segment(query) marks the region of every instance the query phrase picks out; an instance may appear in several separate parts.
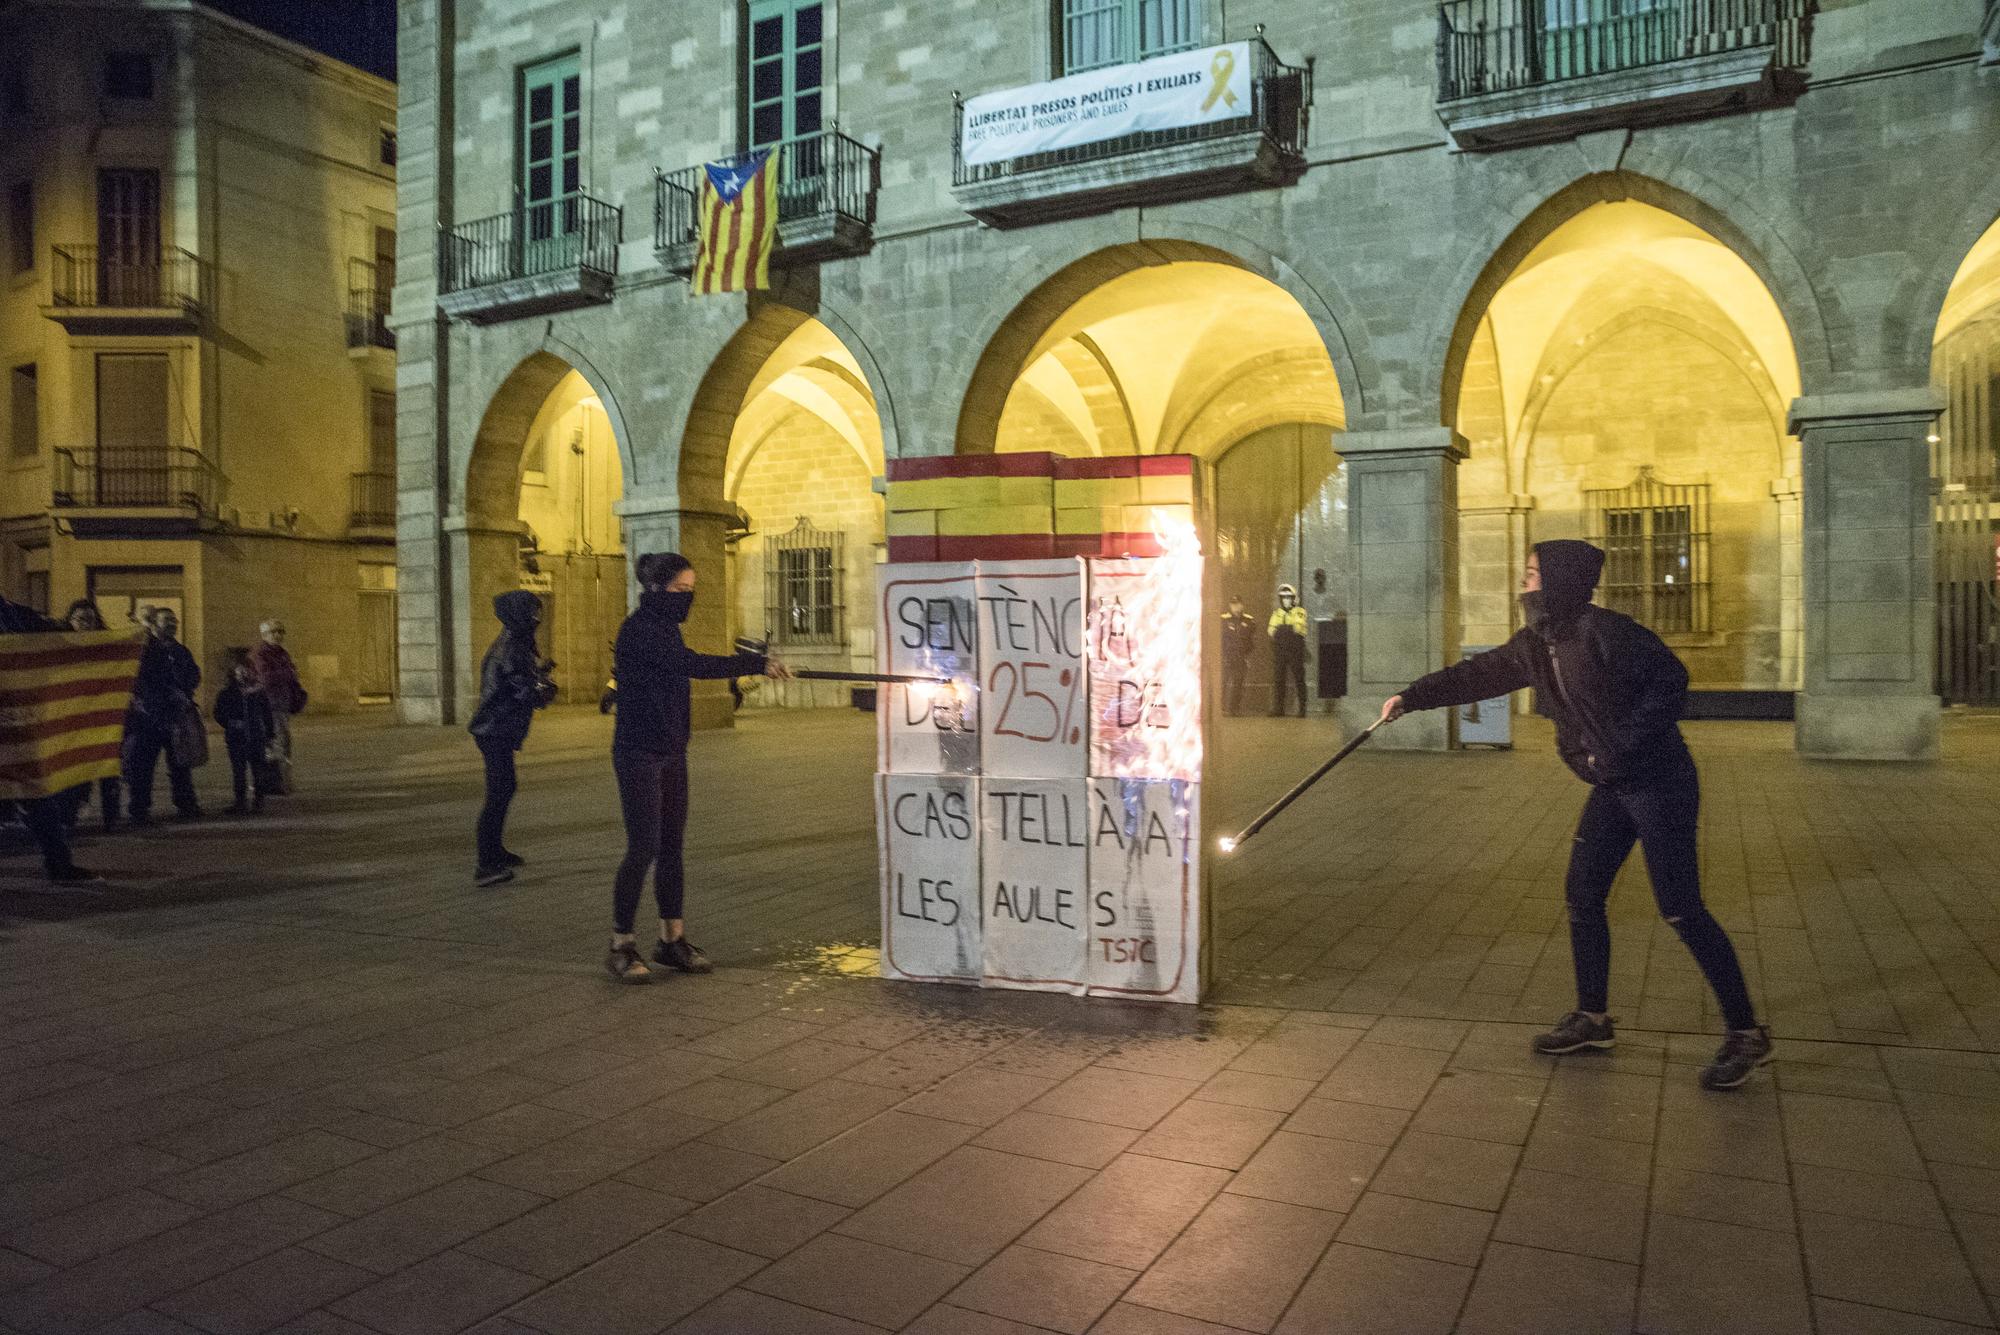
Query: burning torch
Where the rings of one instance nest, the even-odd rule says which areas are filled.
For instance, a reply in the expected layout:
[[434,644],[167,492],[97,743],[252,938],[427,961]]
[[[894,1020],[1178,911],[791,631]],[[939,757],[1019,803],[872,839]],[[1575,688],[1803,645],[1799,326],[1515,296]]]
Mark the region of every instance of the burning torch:
[[[926,687],[951,686],[954,680],[948,676],[884,673],[866,673],[847,671],[807,669],[790,669],[789,674],[793,679],[885,684]],[[736,650],[766,656],[770,655],[768,641],[746,637],[738,637],[735,642]]]
[[1331,757],[1258,815],[1236,835],[1221,837],[1218,849],[1225,854],[1233,853],[1348,756],[1368,741],[1375,731],[1389,720],[1383,718],[1368,726]]

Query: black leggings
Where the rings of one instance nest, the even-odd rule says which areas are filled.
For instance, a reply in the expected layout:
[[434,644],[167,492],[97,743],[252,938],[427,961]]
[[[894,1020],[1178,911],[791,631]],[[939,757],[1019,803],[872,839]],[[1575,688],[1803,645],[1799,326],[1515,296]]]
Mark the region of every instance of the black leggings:
[[1700,893],[1697,853],[1699,783],[1691,760],[1661,781],[1641,787],[1594,787],[1579,821],[1565,887],[1580,1011],[1599,1013],[1607,1011],[1611,942],[1606,905],[1615,878],[1636,840],[1640,844],[1660,914],[1676,930],[1714,991],[1730,1029],[1749,1029],[1757,1021],[1737,955],[1726,933],[1706,907]]
[[683,842],[688,810],[688,778],[686,750],[682,748],[668,754],[613,750],[613,762],[627,837],[627,850],[614,879],[614,931],[631,934],[648,867],[653,868],[655,894],[661,919],[683,918],[684,881]]
[[504,859],[504,823],[517,787],[514,748],[505,742],[489,743],[482,740],[479,744],[485,771],[485,798],[476,826],[478,866],[487,868],[499,865]]

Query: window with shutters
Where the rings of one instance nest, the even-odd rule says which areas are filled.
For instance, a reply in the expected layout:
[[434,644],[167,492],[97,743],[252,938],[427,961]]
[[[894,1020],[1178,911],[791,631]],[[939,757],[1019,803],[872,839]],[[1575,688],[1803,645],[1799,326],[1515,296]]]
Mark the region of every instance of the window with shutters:
[[37,367],[32,363],[13,367],[9,377],[10,422],[9,429],[12,455],[17,458],[33,458],[40,454],[38,387]]
[[[579,56],[573,53],[524,68],[521,73],[518,198],[523,212],[523,243],[528,250],[555,243],[579,229],[582,155],[581,76]],[[549,266],[529,263],[527,272],[539,272]]]
[[1188,49],[1201,45],[1204,0],[1056,0],[1057,74],[1071,74]]
[[749,149],[754,149],[819,133],[825,122],[825,5],[822,0],[754,0],[749,9],[749,40],[745,45]]
[[1676,485],[1660,483],[1643,467],[1635,482],[1626,488],[1585,491],[1590,520],[1590,538],[1605,551],[1606,561],[1599,588],[1602,605],[1632,617],[1660,634],[1709,631],[1709,489],[1706,484]]
[[765,539],[767,621],[774,644],[801,646],[836,646],[846,643],[845,609],[841,597],[844,575],[842,553],[844,535],[838,530],[818,530],[802,515],[791,530]]

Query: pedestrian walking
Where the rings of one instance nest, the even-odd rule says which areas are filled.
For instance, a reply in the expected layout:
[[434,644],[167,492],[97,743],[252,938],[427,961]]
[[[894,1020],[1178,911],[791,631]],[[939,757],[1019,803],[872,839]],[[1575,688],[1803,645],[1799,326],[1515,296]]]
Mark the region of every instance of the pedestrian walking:
[[1773,1055],[1769,1031],[1758,1022],[1733,944],[1702,901],[1697,858],[1699,792],[1696,766],[1679,729],[1689,676],[1683,664],[1656,634],[1625,615],[1591,604],[1604,553],[1586,542],[1565,540],[1537,543],[1520,584],[1527,624],[1505,644],[1415,681],[1382,707],[1384,721],[1411,710],[1451,707],[1534,686],[1536,710],[1555,723],[1558,752],[1574,773],[1591,786],[1575,836],[1565,888],[1578,999],[1577,1008],[1531,1042],[1535,1052],[1552,1055],[1613,1047],[1615,1039],[1608,1003],[1611,942],[1606,906],[1614,878],[1637,841],[1642,850],[1659,912],[1686,945],[1718,1000],[1727,1028],[1723,1044],[1698,1079],[1709,1090],[1735,1089]]
[[212,717],[223,730],[231,774],[233,797],[231,814],[262,812],[267,795],[276,785],[271,756],[275,727],[270,700],[249,662],[247,650],[235,650],[229,680],[217,694]]
[[648,868],[652,868],[660,931],[652,956],[654,963],[688,973],[707,973],[713,968],[706,956],[685,937],[683,839],[688,812],[687,748],[690,730],[691,680],[762,674],[780,679],[789,675],[778,660],[751,651],[722,656],[699,654],[687,648],[681,632],[695,598],[695,570],[685,556],[673,552],[642,555],[636,568],[641,590],[639,606],[622,624],[613,653],[618,696],[612,756],[627,839],[626,853],[614,880],[612,937],[605,967],[620,981],[639,983],[651,976],[636,943],[634,923]]
[[1225,711],[1229,715],[1240,714],[1248,663],[1255,640],[1256,626],[1254,618],[1246,611],[1241,598],[1232,596],[1222,617],[1221,641]]
[[[56,884],[73,885],[94,883],[102,878],[74,862],[64,817],[67,806],[67,793],[49,797],[18,798],[16,804],[21,821],[37,845],[48,881]],[[0,635],[63,631],[68,627],[29,608],[0,597]]]
[[285,647],[286,629],[282,620],[272,618],[259,623],[260,642],[250,650],[250,662],[270,702],[275,726],[273,742],[275,793],[290,794],[293,784],[293,755],[290,718],[306,709],[309,698],[302,685],[295,663]]
[[[101,828],[108,834],[116,828],[122,805],[121,782],[115,775],[98,780],[97,787]],[[69,629],[76,631],[104,631],[106,627],[100,610],[91,598],[78,598],[69,605],[65,618]],[[65,825],[74,828],[90,798],[90,785],[85,782],[64,793],[65,808],[64,813]]]
[[201,672],[188,648],[178,642],[178,616],[169,608],[153,608],[144,623],[149,636],[141,658],[126,727],[124,765],[131,824],[141,827],[149,823],[156,769],[164,756],[174,803],[182,820],[194,820],[202,815],[191,772],[206,760],[206,736],[195,694],[201,683]]
[[498,595],[492,604],[503,630],[482,661],[480,701],[468,725],[484,759],[485,797],[476,827],[475,885],[490,886],[513,880],[515,868],[525,864],[525,859],[504,847],[504,822],[517,788],[515,754],[524,744],[535,712],[554,700],[557,688],[548,675],[554,664],[539,658],[535,638],[541,617],[541,602],[532,592],[517,590]]
[[1305,717],[1307,712],[1305,675],[1307,612],[1298,602],[1295,587],[1282,583],[1277,590],[1278,607],[1270,614],[1267,630],[1272,649],[1273,677],[1271,716],[1276,717],[1285,714],[1288,686],[1296,689],[1298,717]]

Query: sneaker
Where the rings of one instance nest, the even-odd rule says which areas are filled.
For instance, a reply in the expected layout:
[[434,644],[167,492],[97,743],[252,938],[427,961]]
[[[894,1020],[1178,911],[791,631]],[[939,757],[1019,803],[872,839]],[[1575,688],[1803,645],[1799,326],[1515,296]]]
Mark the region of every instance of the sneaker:
[[475,886],[487,887],[512,881],[514,877],[513,869],[501,864],[477,868],[475,875]]
[[1734,1089],[1744,1084],[1756,1068],[1770,1061],[1773,1054],[1773,1044],[1767,1027],[1759,1026],[1752,1030],[1729,1032],[1711,1063],[1703,1069],[1698,1081],[1702,1088],[1716,1091]]
[[656,963],[688,974],[707,974],[713,971],[714,966],[702,951],[684,938],[669,942],[657,943],[652,957]]
[[635,944],[631,943],[611,946],[606,958],[606,967],[613,977],[622,982],[635,984],[649,982],[651,972],[645,965]]
[[1600,1022],[1579,1011],[1573,1011],[1564,1016],[1551,1030],[1534,1038],[1531,1042],[1532,1051],[1544,1055],[1561,1055],[1585,1049],[1608,1049],[1615,1046],[1614,1029],[1609,1019]]
[[526,865],[527,860],[520,855],[511,851],[502,850],[501,864],[513,868],[518,868]]
[[62,867],[52,868],[47,871],[47,878],[52,884],[63,885],[87,885],[101,883],[104,878],[99,874],[72,863]]

